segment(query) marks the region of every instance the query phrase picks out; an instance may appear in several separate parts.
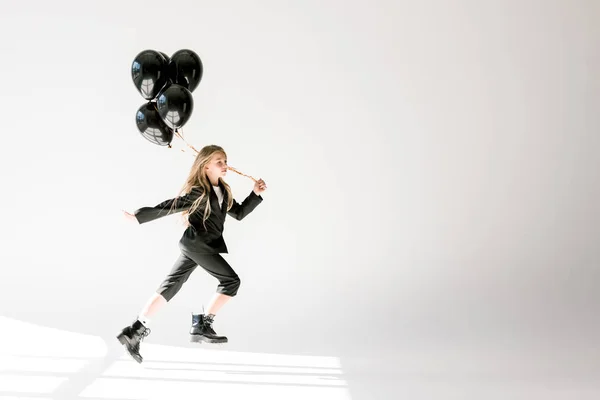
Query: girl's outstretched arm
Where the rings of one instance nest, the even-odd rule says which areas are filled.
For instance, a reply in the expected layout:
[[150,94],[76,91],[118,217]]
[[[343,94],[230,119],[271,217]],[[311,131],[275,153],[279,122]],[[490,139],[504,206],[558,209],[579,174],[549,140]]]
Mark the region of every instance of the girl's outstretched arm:
[[262,196],[252,191],[240,205],[234,198],[231,209],[228,210],[227,214],[236,219],[241,220],[256,208],[263,200]]
[[[153,207],[143,207],[135,211],[133,215],[136,217],[137,221],[141,224],[172,214],[181,212],[189,208],[195,200],[196,200],[203,194],[203,189],[199,187],[194,187],[190,192],[182,196],[175,198],[166,200]],[[173,203],[175,203],[175,206],[172,210]]]

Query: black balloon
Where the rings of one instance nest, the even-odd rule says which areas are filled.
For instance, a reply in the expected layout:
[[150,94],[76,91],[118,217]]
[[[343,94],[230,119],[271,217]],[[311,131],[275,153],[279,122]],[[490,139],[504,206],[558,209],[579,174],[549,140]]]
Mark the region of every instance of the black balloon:
[[193,51],[186,49],[182,49],[173,54],[169,62],[169,76],[172,82],[187,88],[191,92],[193,92],[201,81],[203,73],[203,65],[199,56]]
[[149,102],[141,106],[136,113],[136,124],[143,137],[155,144],[162,146],[169,145],[173,139],[174,132],[165,123],[160,117],[156,107],[156,103]]
[[[167,82],[166,84],[161,91],[156,95],[158,96],[160,95],[162,91],[172,84],[175,83],[171,78],[169,73],[167,73]],[[167,71],[169,67],[168,66],[170,62],[170,58],[166,53],[162,52],[159,53],[164,57],[167,65]]]
[[144,50],[137,55],[132,63],[131,70],[132,77],[134,84],[143,97],[147,100],[154,99],[168,82],[169,73],[169,63],[165,59],[161,53],[153,50]]
[[193,111],[193,99],[191,91],[180,85],[176,84],[172,84],[165,89],[157,98],[157,109],[160,117],[170,128],[174,129],[181,128],[189,119]]

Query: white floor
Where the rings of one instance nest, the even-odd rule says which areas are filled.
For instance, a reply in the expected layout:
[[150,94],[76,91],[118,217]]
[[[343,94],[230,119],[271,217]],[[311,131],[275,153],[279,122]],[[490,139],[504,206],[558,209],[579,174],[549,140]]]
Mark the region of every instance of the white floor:
[[423,399],[554,399],[584,400],[600,398],[600,363],[589,357],[587,365],[578,363],[579,355],[566,348],[550,354],[512,354],[501,350],[482,352],[425,346],[404,350],[405,357],[399,357],[391,348],[389,353],[382,352],[372,357],[344,357],[343,363],[340,358],[284,354],[267,354],[231,351],[221,346],[167,346],[154,343],[149,339],[142,346],[145,361],[140,365],[132,360],[114,338],[103,338],[49,328],[0,316],[0,400],[33,399],[69,400],[74,399],[115,399],[120,400],[217,398],[221,400],[234,399],[308,399],[312,400]]
[[196,348],[169,346],[147,343],[142,344],[144,362],[140,365],[130,358],[116,340],[107,342],[101,338],[42,327],[8,318],[0,318],[0,328],[3,339],[0,343],[0,399],[129,399],[188,399],[208,396],[223,399],[256,398],[267,399],[319,399],[346,400],[351,398],[340,364],[337,358],[235,352],[212,346],[200,345]]

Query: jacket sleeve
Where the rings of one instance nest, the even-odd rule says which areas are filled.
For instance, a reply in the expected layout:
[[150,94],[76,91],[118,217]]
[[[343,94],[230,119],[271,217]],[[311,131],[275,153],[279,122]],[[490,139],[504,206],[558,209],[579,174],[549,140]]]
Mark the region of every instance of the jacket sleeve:
[[[188,193],[182,196],[166,200],[153,207],[143,207],[135,211],[134,214],[140,224],[146,223],[168,215],[178,213],[190,208],[194,201],[200,197],[204,189],[195,187]],[[174,201],[176,206],[171,211]]]
[[234,198],[233,203],[231,209],[226,213],[237,220],[241,220],[254,210],[263,200],[262,196],[255,194],[253,190],[240,205]]

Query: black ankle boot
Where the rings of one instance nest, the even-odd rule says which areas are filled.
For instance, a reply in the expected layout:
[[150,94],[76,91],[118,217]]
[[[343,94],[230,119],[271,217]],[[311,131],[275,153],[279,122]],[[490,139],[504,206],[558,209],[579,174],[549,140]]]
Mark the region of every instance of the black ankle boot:
[[146,337],[150,334],[150,329],[146,328],[138,319],[132,325],[125,327],[117,337],[120,343],[124,345],[126,349],[133,359],[139,363],[143,362],[143,359],[139,352],[140,346],[140,342]]
[[225,343],[228,341],[227,337],[217,335],[213,328],[212,329],[213,317],[210,315],[196,314],[192,314],[192,325],[190,331],[190,341],[193,342],[220,343]]

